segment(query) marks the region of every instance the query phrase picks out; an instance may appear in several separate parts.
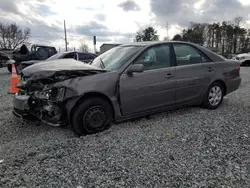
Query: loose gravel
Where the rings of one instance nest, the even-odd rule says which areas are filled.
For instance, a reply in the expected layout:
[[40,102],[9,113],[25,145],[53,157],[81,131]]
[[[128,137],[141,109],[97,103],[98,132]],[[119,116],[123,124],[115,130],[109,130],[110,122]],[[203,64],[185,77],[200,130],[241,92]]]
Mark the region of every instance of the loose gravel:
[[239,90],[226,97],[221,107],[215,111],[211,111],[195,107],[181,109],[155,115],[149,118],[117,124],[107,131],[94,135],[77,138],[69,128],[55,128],[36,122],[21,122],[15,119],[11,113],[12,105],[12,96],[6,94],[9,90],[10,76],[4,67],[0,69],[0,152],[0,188],[21,187],[51,187],[55,188],[72,187],[78,188],[99,187],[176,187],[180,188],[197,187],[225,188],[234,187],[245,188],[250,187],[250,131],[249,127],[250,101],[250,67],[245,67],[240,70],[243,81]]

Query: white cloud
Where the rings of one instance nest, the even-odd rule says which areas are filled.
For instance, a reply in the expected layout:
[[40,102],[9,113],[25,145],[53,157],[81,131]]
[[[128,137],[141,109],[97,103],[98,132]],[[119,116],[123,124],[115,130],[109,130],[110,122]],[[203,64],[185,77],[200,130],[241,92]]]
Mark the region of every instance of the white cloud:
[[[48,43],[57,47],[64,48],[63,19],[67,24],[69,48],[78,47],[83,40],[93,49],[92,35],[99,33],[103,36],[97,36],[98,48],[104,42],[131,42],[133,35],[140,27],[151,26],[155,27],[162,38],[167,37],[167,31],[166,26],[168,21],[169,25],[169,36],[171,37],[182,30],[181,26],[188,25],[190,21],[202,21],[215,20],[220,21],[230,14],[222,7],[210,7],[212,0],[190,0],[188,5],[185,0],[104,0],[93,0],[89,1],[75,0],[1,0],[0,7],[0,13],[1,21],[9,22],[14,21],[23,27],[30,27],[32,34],[31,41],[35,43]],[[246,7],[250,4],[250,0],[229,0],[228,2],[233,4],[241,2],[242,6]],[[234,12],[230,12],[231,16],[240,16],[244,12],[236,8]],[[219,2],[227,2],[224,0],[217,0],[216,4],[221,5]],[[246,8],[245,10],[246,19],[250,19],[247,15]],[[77,28],[82,28],[81,32],[77,32]],[[215,13],[209,17],[208,13]],[[233,10],[228,8],[231,6],[226,5],[228,10]],[[105,35],[110,34],[109,37]]]

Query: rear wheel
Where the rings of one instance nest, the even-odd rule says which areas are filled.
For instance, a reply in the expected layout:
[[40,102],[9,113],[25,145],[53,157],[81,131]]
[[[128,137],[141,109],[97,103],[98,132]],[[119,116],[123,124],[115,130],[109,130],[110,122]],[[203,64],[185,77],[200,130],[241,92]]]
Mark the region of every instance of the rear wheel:
[[111,126],[112,122],[112,108],[110,104],[106,101],[100,98],[90,98],[86,100],[85,100],[81,103],[77,105],[73,113],[72,118],[72,127],[74,132],[79,135],[93,134],[96,133],[103,131],[107,129]]
[[212,109],[217,109],[221,104],[223,100],[225,90],[223,86],[220,82],[214,82],[209,88],[206,94],[205,95],[203,103],[203,107],[209,109],[214,110]]

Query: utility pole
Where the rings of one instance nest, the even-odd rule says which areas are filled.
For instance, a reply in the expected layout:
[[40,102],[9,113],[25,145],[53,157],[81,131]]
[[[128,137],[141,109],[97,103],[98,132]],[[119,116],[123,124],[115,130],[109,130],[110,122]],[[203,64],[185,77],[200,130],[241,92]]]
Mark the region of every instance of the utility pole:
[[64,26],[65,40],[65,44],[66,52],[68,50],[67,47],[68,44],[67,39],[66,26],[65,19],[64,22]]
[[96,36],[93,36],[94,51],[96,55],[97,52],[96,45]]
[[169,42],[169,26],[167,21],[167,27],[166,25],[167,31],[167,39]]

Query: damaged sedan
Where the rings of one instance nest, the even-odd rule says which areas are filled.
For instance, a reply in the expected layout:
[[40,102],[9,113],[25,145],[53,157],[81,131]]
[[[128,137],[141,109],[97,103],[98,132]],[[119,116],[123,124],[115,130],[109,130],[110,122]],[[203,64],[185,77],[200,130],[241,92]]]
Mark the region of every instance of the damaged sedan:
[[22,82],[17,86],[20,90],[14,97],[13,104],[14,108],[13,112],[16,117],[23,118],[27,118],[34,117],[47,124],[54,126],[70,125],[75,133],[79,135],[90,134],[99,132],[108,129],[113,122],[117,122],[145,116],[162,111],[193,105],[200,105],[208,109],[216,109],[221,105],[224,96],[238,89],[241,83],[240,72],[240,67],[236,61],[223,59],[218,55],[211,51],[201,46],[195,44],[183,42],[148,42],[144,43],[133,43],[116,47],[98,56],[90,65],[71,59],[64,59],[52,61],[49,64],[45,63],[41,63],[33,65],[24,69],[22,73]]

